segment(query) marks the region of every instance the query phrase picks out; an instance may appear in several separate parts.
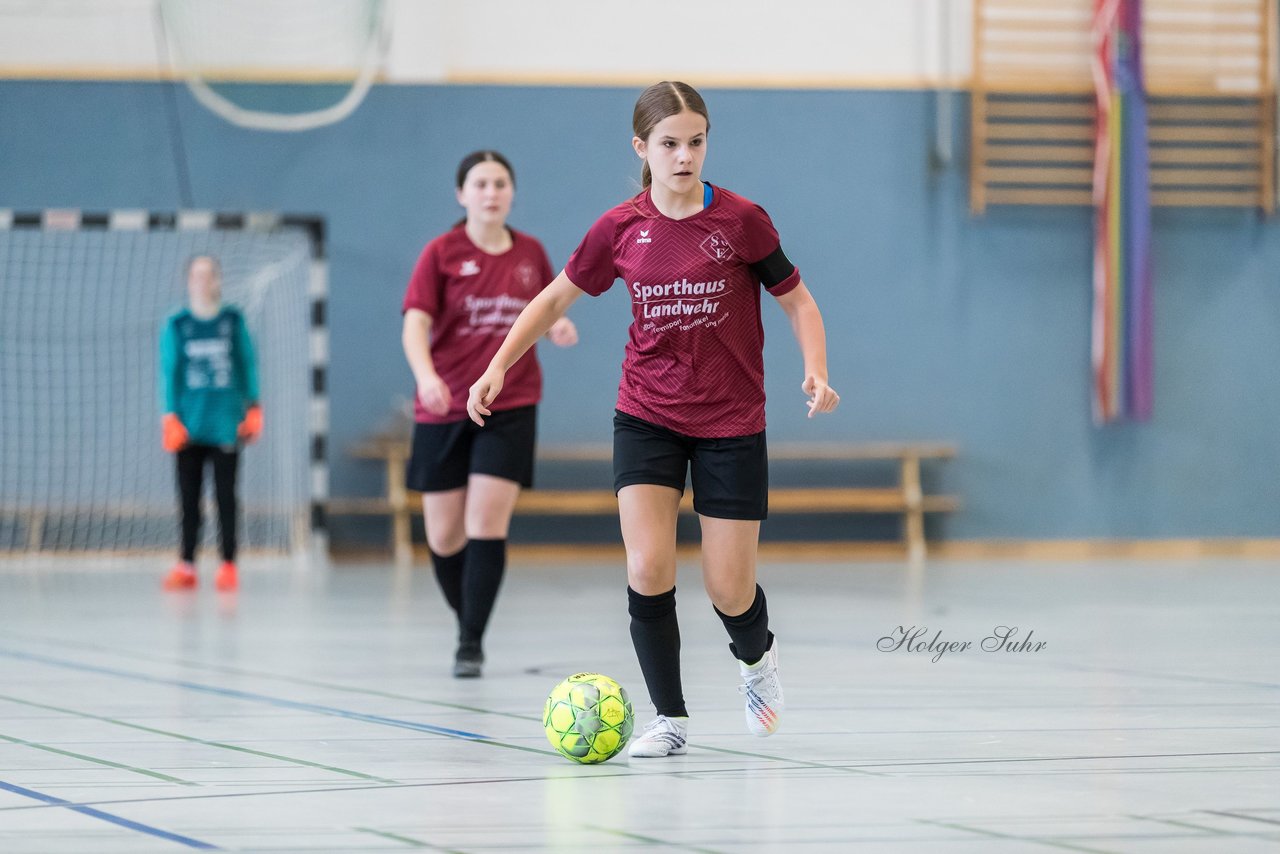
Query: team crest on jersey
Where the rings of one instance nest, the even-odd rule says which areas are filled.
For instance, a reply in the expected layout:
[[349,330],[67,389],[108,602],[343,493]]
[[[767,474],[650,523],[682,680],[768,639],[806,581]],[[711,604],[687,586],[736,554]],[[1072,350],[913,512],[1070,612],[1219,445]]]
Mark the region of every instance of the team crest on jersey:
[[723,262],[733,258],[734,250],[719,230],[713,232],[702,242],[701,247],[712,259]]
[[461,264],[459,271],[459,276],[472,276],[480,274],[480,266],[475,260],[469,259]]
[[516,268],[516,279],[519,285],[526,291],[531,291],[536,289],[538,276],[537,271],[531,263],[527,262],[523,262]]

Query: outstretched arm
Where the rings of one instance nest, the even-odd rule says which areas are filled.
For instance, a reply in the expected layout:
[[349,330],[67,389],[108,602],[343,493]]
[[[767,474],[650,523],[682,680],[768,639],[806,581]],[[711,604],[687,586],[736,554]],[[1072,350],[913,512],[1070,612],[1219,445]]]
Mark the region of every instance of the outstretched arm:
[[485,372],[471,387],[467,406],[469,417],[478,424],[484,425],[484,417],[491,414],[489,408],[502,389],[506,371],[519,360],[542,335],[546,334],[583,292],[562,272],[523,309]]
[[808,397],[809,417],[833,411],[839,403],[839,396],[828,384],[825,329],[822,317],[817,304],[802,280],[798,286],[786,294],[778,298],[778,302],[788,317],[803,356],[805,377],[801,388]]

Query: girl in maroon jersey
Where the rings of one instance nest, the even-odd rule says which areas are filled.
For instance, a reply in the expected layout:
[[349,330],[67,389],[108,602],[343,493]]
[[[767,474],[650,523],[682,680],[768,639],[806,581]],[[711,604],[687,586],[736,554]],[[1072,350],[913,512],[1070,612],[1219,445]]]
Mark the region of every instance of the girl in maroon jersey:
[[[415,424],[411,458],[407,468],[407,487],[423,492],[424,521],[435,573],[446,600],[458,617],[459,637],[453,672],[456,677],[479,677],[483,662],[482,639],[504,574],[509,523],[520,489],[532,484],[537,402],[541,394],[541,372],[534,353],[522,351],[522,357],[509,363],[509,392],[483,432],[467,418],[466,398],[468,382],[490,362],[519,313],[554,277],[547,255],[538,240],[506,226],[514,195],[514,174],[508,161],[495,151],[479,151],[464,157],[457,171],[457,199],[467,214],[454,228],[428,243],[416,264],[403,303],[403,348],[416,381]],[[543,330],[556,345],[569,346],[577,342],[576,328],[561,316]]]
[[688,724],[679,664],[680,638],[675,609],[676,522],[686,477],[690,475],[702,532],[702,563],[705,588],[730,637],[730,650],[739,661],[748,730],[763,737],[776,730],[784,703],[777,670],[777,643],[769,630],[765,595],[755,581],[759,523],[767,515],[767,474],[760,297],[762,284],[789,317],[804,358],[803,388],[811,415],[833,411],[840,398],[828,384],[824,327],[820,312],[794,265],[786,258],[768,215],[759,206],[727,190],[700,181],[710,123],[702,97],[685,83],[661,82],[643,91],[633,111],[634,149],[643,162],[644,192],[606,212],[591,228],[563,271],[521,314],[485,372],[471,388],[467,412],[482,424],[510,381],[513,364],[584,293],[600,295],[621,277],[631,296],[633,314],[614,421],[614,474],[627,561],[631,635],[657,716],[630,745],[633,758],[686,753]]

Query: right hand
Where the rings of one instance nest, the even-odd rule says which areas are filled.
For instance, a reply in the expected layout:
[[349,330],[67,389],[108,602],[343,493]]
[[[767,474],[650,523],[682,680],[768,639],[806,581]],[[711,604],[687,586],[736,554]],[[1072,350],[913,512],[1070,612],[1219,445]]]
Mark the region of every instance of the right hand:
[[162,418],[162,446],[165,451],[171,453],[179,451],[187,445],[190,438],[189,433],[181,421],[175,413],[166,413]]
[[833,412],[840,402],[839,395],[827,385],[826,379],[810,374],[805,379],[802,385],[802,390],[809,398],[807,404],[809,412],[807,417],[811,418],[816,414]]
[[442,416],[448,412],[452,401],[452,395],[447,385],[437,374],[418,384],[417,389],[418,398],[425,410],[433,415]]
[[506,372],[491,366],[470,388],[467,410],[469,417],[480,426],[484,425],[484,417],[492,414],[489,407],[497,397],[503,387]]

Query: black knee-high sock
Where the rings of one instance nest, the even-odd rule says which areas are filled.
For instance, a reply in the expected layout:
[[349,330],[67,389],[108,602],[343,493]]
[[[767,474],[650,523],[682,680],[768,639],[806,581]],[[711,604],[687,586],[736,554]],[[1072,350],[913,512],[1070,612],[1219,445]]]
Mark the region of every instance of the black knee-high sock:
[[755,598],[751,606],[739,616],[728,616],[713,606],[723,623],[731,639],[730,649],[735,657],[747,664],[754,664],[760,660],[772,644],[773,637],[768,628],[768,617],[766,597],[761,587],[757,583]]
[[465,561],[461,587],[460,642],[479,645],[487,626],[505,571],[507,540],[503,539],[470,539],[464,549]]
[[432,550],[430,554],[436,578],[448,605],[455,613],[460,615],[462,608],[462,581],[466,550],[462,549],[450,555],[441,555]]
[[631,617],[630,631],[641,669],[652,701],[658,714],[670,717],[683,717],[688,715],[683,696],[680,667],[680,637],[676,611],[675,588],[655,596],[645,596],[628,587],[629,613]]

